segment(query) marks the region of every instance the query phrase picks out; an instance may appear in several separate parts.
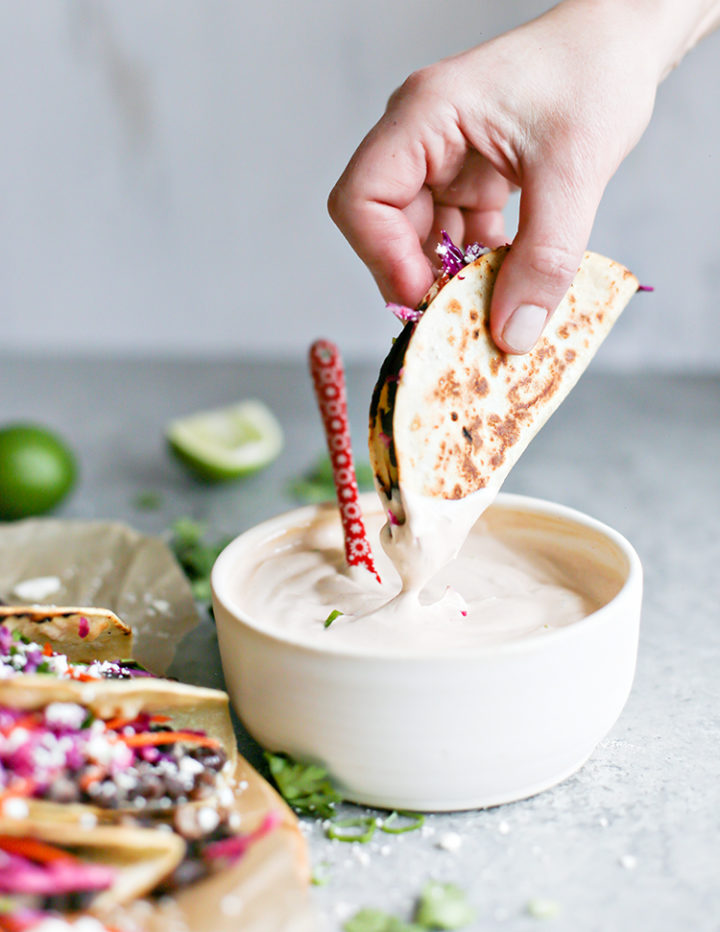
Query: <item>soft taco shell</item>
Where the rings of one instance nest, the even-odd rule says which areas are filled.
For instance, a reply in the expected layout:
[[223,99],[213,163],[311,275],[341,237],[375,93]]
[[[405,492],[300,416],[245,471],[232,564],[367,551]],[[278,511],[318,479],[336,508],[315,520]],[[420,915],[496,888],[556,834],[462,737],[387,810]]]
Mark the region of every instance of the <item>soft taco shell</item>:
[[29,674],[0,681],[0,705],[27,710],[41,709],[52,702],[70,702],[85,706],[97,716],[106,719],[116,717],[133,718],[143,712],[168,715],[174,729],[193,728],[202,730],[219,741],[228,758],[227,769],[234,769],[237,757],[237,749],[229,713],[228,695],[223,691],[180,683],[158,678],[144,678],[137,680],[99,680],[88,682],[60,679],[42,675]]
[[0,835],[41,840],[63,849],[85,862],[99,863],[117,869],[116,879],[111,887],[98,893],[88,911],[97,914],[105,914],[118,905],[127,903],[147,894],[181,862],[185,851],[185,843],[177,834],[129,825],[83,827],[81,823],[73,821],[61,822],[36,817],[24,819],[7,818],[0,815]]
[[460,499],[480,489],[497,489],[530,441],[571,390],[639,285],[630,271],[608,258],[587,252],[572,284],[532,352],[515,357],[498,350],[489,333],[489,310],[495,279],[508,247],[489,252],[468,265],[441,289],[416,324],[407,324],[384,363],[373,396],[370,415],[370,457],[378,483],[388,497],[397,486],[414,493],[445,499]]
[[314,932],[319,926],[308,895],[310,872],[306,843],[299,829],[297,819],[280,795],[240,756],[236,765],[234,782],[236,787],[234,809],[238,813],[242,832],[254,832],[270,812],[280,813],[283,821],[264,837],[256,840],[239,860],[204,879],[163,898],[162,906],[144,901],[114,912],[109,919],[119,929],[126,929],[126,920],[139,922],[144,932],[161,932],[177,928],[187,932],[269,932]]
[[71,663],[89,663],[93,661],[117,660],[132,657],[132,630],[113,612],[107,609],[91,607],[51,607],[36,605],[32,606],[0,606],[0,625],[12,631],[17,631],[29,640],[41,645],[49,643],[53,650],[65,654]]
[[[29,711],[41,709],[53,702],[68,702],[82,705],[99,717],[105,719],[119,717],[132,719],[144,712],[168,716],[172,730],[199,729],[218,741],[226,755],[227,760],[221,771],[223,786],[232,781],[238,758],[237,747],[229,714],[228,695],[221,691],[156,679],[81,682],[55,679],[47,676],[30,674],[0,681],[0,705]],[[61,804],[48,800],[31,798],[26,800],[31,818],[74,822],[84,813],[92,813],[101,822],[112,822],[118,813],[145,814],[134,809],[107,809],[86,803]],[[196,805],[209,805],[213,799],[211,794],[199,801]]]

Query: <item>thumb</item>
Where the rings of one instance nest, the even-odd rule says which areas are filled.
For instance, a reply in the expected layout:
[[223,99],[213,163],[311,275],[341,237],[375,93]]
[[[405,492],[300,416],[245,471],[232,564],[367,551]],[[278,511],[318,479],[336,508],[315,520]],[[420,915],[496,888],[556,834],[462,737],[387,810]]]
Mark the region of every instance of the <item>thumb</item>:
[[580,265],[600,199],[601,191],[596,192],[593,185],[572,181],[551,170],[545,170],[528,177],[522,189],[518,232],[497,277],[491,304],[491,333],[498,347],[507,353],[522,354],[530,351],[539,338],[547,321],[568,289]]

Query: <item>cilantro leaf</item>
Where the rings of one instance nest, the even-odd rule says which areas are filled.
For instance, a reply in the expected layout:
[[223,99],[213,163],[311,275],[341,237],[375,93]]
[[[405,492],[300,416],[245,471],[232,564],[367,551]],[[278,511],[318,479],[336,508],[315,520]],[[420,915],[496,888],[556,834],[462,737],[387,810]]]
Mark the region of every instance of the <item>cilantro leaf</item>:
[[224,538],[212,543],[205,542],[206,525],[186,517],[181,517],[174,522],[170,530],[169,545],[191,585],[195,599],[209,606],[211,599],[210,574],[216,559],[231,539]]
[[[313,467],[304,474],[291,482],[288,489],[291,496],[302,503],[312,504],[335,499],[336,494],[331,462],[326,453],[318,459]],[[374,485],[373,471],[369,463],[365,461],[355,462],[356,475],[359,491],[373,490]]]
[[405,922],[396,917],[373,908],[363,908],[344,923],[343,928],[344,932],[421,932],[422,927],[415,924]]
[[450,883],[445,884],[435,881],[429,881],[423,889],[415,913],[415,922],[422,927],[428,929],[452,930],[460,928],[472,922],[475,917],[475,912],[467,901],[466,894],[458,887]]
[[264,755],[268,763],[271,775],[284,799],[299,813],[327,818],[332,817],[335,804],[342,801],[340,794],[335,790],[327,776],[326,770],[318,765],[302,763],[294,760],[285,754],[275,754],[266,751]]
[[324,627],[328,628],[336,618],[341,616],[345,613],[337,609],[333,609],[330,613],[324,622]]
[[133,501],[133,506],[140,511],[157,511],[163,506],[163,496],[159,491],[148,490],[137,493]]

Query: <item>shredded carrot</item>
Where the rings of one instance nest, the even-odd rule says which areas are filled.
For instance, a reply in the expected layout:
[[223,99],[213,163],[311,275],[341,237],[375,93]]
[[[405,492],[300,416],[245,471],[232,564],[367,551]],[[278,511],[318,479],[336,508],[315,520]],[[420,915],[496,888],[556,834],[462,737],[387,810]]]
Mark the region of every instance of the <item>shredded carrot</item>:
[[115,717],[105,721],[105,725],[107,729],[115,730],[119,730],[135,721],[135,718],[119,717]]
[[43,652],[44,656],[48,657],[52,656],[54,652],[52,647],[50,643],[46,642],[43,647]]
[[164,724],[170,721],[171,717],[167,715],[157,714],[153,714],[155,715],[150,716],[150,721],[154,723]]
[[35,786],[32,780],[28,778],[18,778],[9,786],[0,792],[0,812],[1,814],[5,802],[10,799],[27,797],[31,795]]
[[35,838],[0,835],[0,849],[12,854],[26,858],[37,863],[50,863],[61,860],[77,861],[75,857],[62,849]]
[[27,924],[23,919],[19,919],[12,914],[0,914],[0,929],[3,932],[24,932],[27,928]]
[[10,723],[7,727],[0,729],[0,733],[7,736],[16,728],[24,728],[31,731],[36,729],[38,723],[36,718],[31,712],[26,715],[21,716]]
[[199,746],[215,748],[219,746],[219,742],[213,738],[184,731],[166,731],[164,732],[146,732],[130,736],[120,735],[121,739],[130,747],[144,747],[182,742],[193,743]]
[[75,671],[70,668],[69,673],[70,678],[78,681],[85,682],[94,682],[99,678],[84,673]]
[[88,769],[79,780],[79,786],[85,793],[89,788],[90,786],[104,777],[106,772],[103,768],[95,766]]

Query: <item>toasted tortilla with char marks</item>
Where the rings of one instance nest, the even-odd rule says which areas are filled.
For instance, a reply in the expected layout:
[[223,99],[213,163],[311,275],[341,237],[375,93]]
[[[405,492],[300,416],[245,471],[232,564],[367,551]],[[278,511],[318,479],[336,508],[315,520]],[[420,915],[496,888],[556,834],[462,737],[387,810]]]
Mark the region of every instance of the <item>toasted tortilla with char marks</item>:
[[490,336],[489,317],[493,285],[509,246],[487,253],[466,266],[438,292],[418,321],[407,324],[384,362],[371,404],[369,449],[377,483],[389,500],[393,489],[401,488],[424,496],[456,500],[482,489],[497,489],[532,438],[569,393],[639,285],[634,275],[616,262],[587,251],[575,279],[533,350],[526,355],[509,355],[498,349]]
[[0,625],[25,637],[42,646],[48,642],[54,651],[65,654],[72,663],[126,659],[132,656],[132,630],[113,612],[107,609],[92,607],[69,607],[33,605],[29,606],[0,606]]

